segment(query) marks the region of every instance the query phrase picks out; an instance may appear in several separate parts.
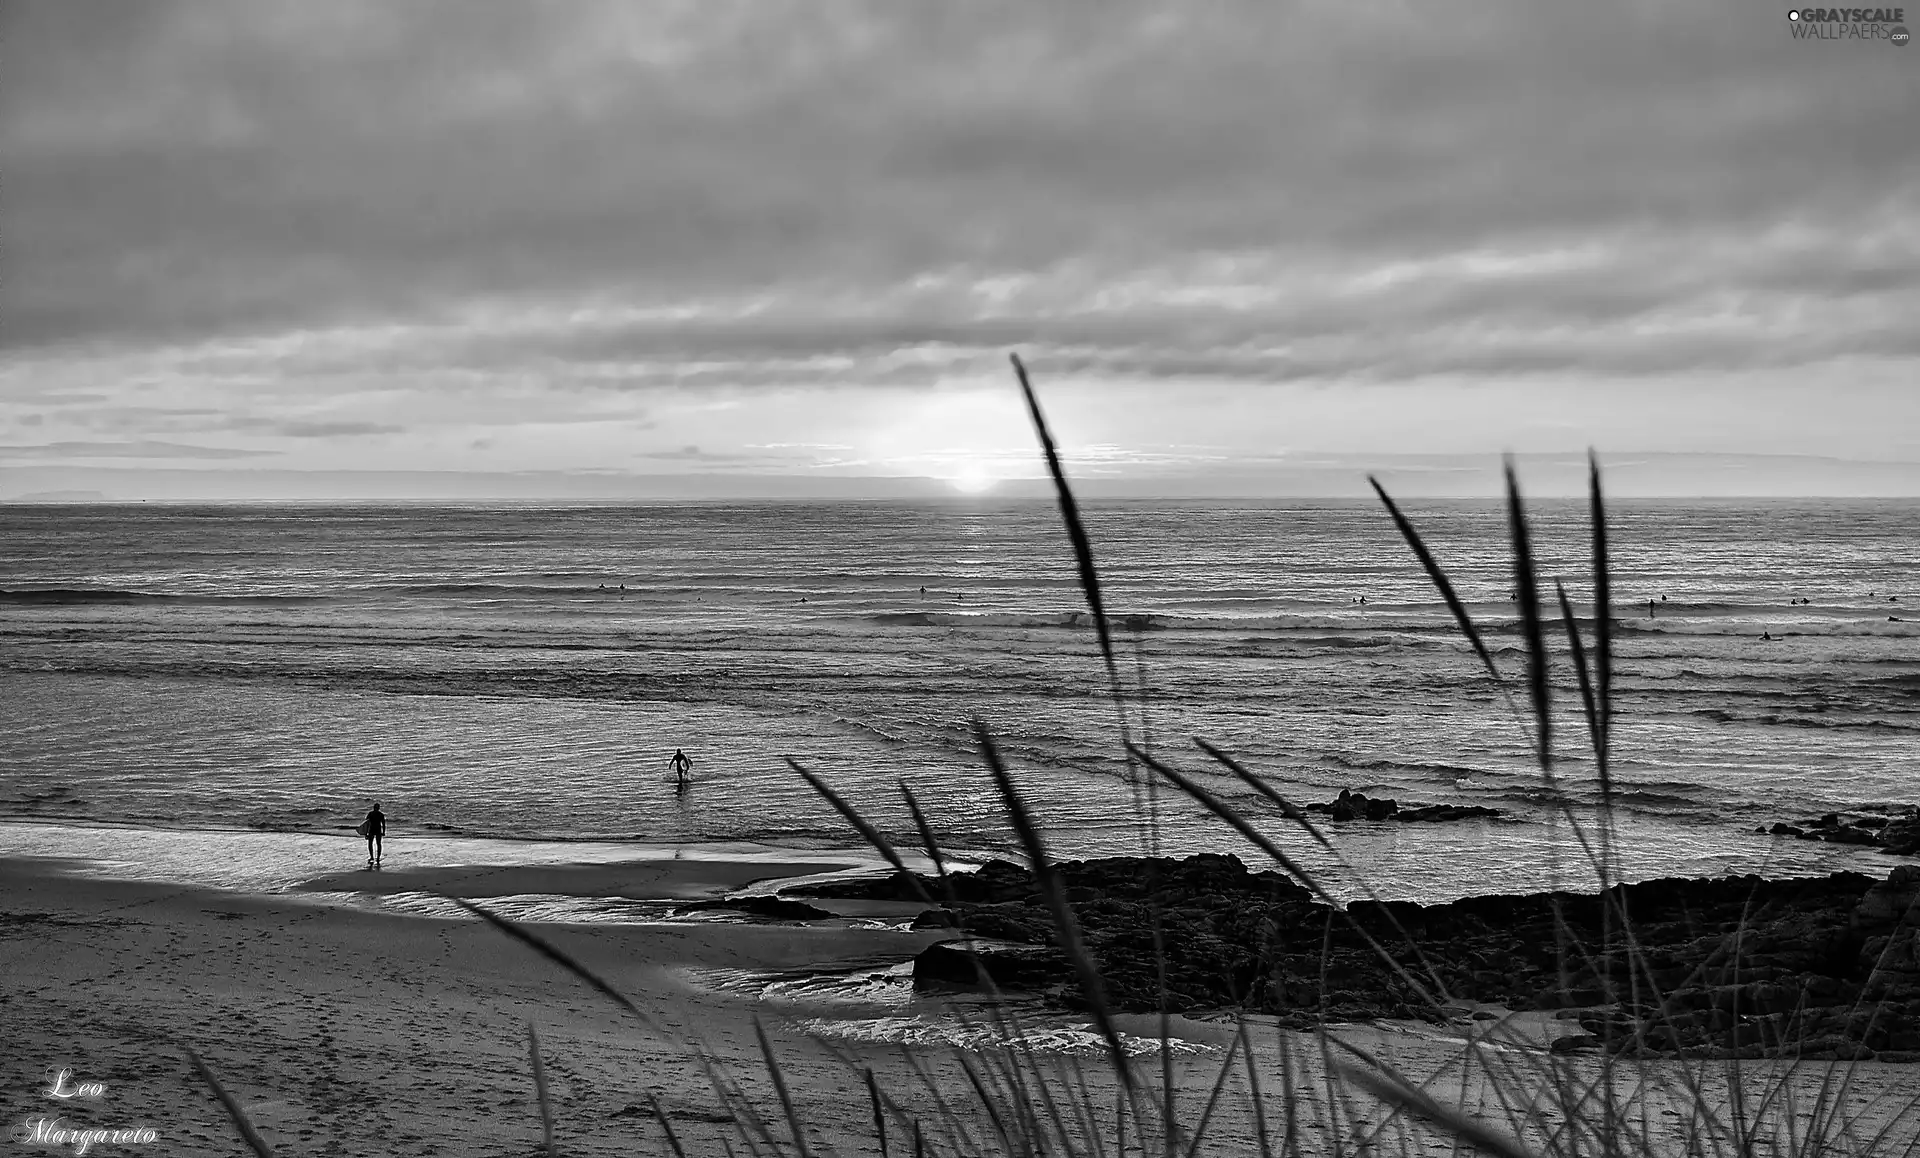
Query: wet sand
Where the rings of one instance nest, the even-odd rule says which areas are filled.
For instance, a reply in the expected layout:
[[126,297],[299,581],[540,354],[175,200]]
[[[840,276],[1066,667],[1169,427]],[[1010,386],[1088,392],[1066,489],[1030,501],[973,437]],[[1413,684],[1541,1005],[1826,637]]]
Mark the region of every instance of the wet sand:
[[314,877],[297,886],[297,891],[356,892],[379,895],[407,892],[431,892],[469,899],[534,894],[586,897],[617,896],[637,900],[703,899],[716,897],[761,882],[860,868],[857,860],[828,861],[726,860],[708,857],[697,859],[655,859],[607,864],[432,866],[351,870]]

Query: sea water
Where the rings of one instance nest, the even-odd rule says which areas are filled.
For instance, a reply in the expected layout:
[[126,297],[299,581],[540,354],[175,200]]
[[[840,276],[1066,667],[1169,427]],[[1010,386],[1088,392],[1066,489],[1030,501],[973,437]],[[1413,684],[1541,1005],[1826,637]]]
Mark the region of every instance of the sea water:
[[[945,503],[699,503],[601,507],[9,506],[0,518],[0,818],[137,826],[150,834],[234,830],[343,837],[377,799],[398,842],[439,838],[846,847],[860,841],[788,764],[814,770],[897,840],[912,836],[898,786],[909,784],[950,846],[984,856],[1016,847],[974,736],[976,720],[997,742],[1057,856],[1254,851],[1201,809],[1127,762],[1123,733],[1227,798],[1350,895],[1362,877],[1385,895],[1427,899],[1591,883],[1598,785],[1558,611],[1549,607],[1556,701],[1553,778],[1535,759],[1504,512],[1492,504],[1416,502],[1407,506],[1482,629],[1506,686],[1489,678],[1387,515],[1375,503],[1099,503],[1086,512],[1117,655],[1105,666],[1057,510],[1049,504],[959,500]],[[1611,512],[1615,634],[1614,847],[1628,878],[1730,872],[1806,873],[1893,863],[1878,853],[1755,835],[1754,826],[1874,801],[1920,799],[1920,512],[1909,502],[1619,502]],[[1473,803],[1502,810],[1495,822],[1338,825],[1334,854],[1319,850],[1194,745],[1213,742],[1296,802],[1324,801],[1346,787],[1411,803]],[[1585,504],[1547,501],[1532,509],[1541,572],[1562,579],[1589,641],[1593,598]],[[677,748],[696,761],[684,792],[666,763]]]

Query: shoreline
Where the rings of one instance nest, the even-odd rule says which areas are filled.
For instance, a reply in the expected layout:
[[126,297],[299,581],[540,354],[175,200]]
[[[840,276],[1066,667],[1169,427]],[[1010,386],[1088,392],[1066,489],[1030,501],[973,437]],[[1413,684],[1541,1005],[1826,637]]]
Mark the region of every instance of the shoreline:
[[[178,829],[136,825],[95,826],[7,818],[0,821],[0,845],[7,857],[45,860],[74,876],[212,889],[255,896],[336,893],[382,896],[406,892],[448,892],[471,897],[535,894],[582,898],[618,896],[633,900],[685,900],[754,893],[759,882],[830,879],[886,869],[886,861],[870,849],[789,847],[755,842],[496,841],[489,838],[425,836],[388,839],[379,870],[365,869],[365,842],[349,831],[343,836],[227,828]],[[904,858],[925,872],[932,869],[924,856]],[[972,863],[968,854],[955,853],[956,863]]]
[[[702,841],[506,838],[400,831],[389,836],[379,888],[365,872],[365,843],[349,829],[317,830],[161,826],[150,822],[75,820],[0,816],[0,851],[7,855],[47,856],[75,862],[82,872],[128,880],[148,879],[269,895],[314,890],[308,882],[325,879],[343,882],[341,890],[389,896],[407,889],[385,886],[403,871],[424,870],[418,879],[451,880],[437,873],[451,868],[525,869],[530,883],[541,875],[531,870],[555,870],[546,881],[560,887],[534,890],[548,896],[597,896],[590,868],[624,864],[635,867],[666,862],[752,862],[813,865],[825,877],[888,873],[886,860],[863,842],[714,840]],[[1756,834],[1744,828],[1734,834],[1769,842],[1773,850],[1798,859],[1765,859],[1736,873],[1702,863],[1699,871],[1626,871],[1615,878],[1627,882],[1678,877],[1705,879],[1750,873],[1771,880],[1813,879],[1844,871],[1881,875],[1913,859],[1873,848]],[[1581,874],[1558,887],[1545,883],[1431,895],[1393,890],[1378,892],[1381,898],[1430,904],[1492,896],[1522,896],[1555,889],[1575,894],[1598,893],[1598,881]],[[963,871],[995,860],[1021,862],[1019,853],[990,847],[947,847],[941,855]],[[1368,898],[1371,891],[1337,873],[1321,880],[1344,904]],[[1363,849],[1392,822],[1349,822]],[[897,851],[915,872],[932,872],[932,862],[903,844]],[[1140,855],[1136,853],[1067,855],[1070,860]],[[1236,852],[1265,860],[1231,840]],[[666,893],[655,899],[690,899],[680,893]],[[745,882],[735,886],[749,893],[761,890]],[[607,870],[605,881],[619,881],[619,874]]]

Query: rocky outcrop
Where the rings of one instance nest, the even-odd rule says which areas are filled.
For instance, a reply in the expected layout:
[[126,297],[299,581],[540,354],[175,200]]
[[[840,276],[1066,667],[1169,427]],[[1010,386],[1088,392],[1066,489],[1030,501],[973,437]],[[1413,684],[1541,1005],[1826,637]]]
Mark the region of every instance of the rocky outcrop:
[[1756,831],[1765,835],[1784,836],[1877,848],[1898,855],[1920,855],[1920,806],[1886,804],[1882,805],[1865,805],[1846,813],[1827,813],[1817,818],[1759,827]]
[[[1251,872],[1233,856],[1205,855],[1184,860],[1117,858],[1059,865],[1064,886],[1111,1003],[1130,1012],[1161,1008],[1176,1012],[1236,1006],[1300,1025],[1385,1018],[1445,1019],[1448,1003],[1474,999],[1518,1009],[1563,1009],[1593,1040],[1564,1046],[1660,1053],[1920,1059],[1920,965],[1913,932],[1920,921],[1920,866],[1903,867],[1883,882],[1859,873],[1781,882],[1752,877],[1654,881],[1617,887],[1603,896],[1556,893],[1471,898],[1447,904],[1357,902],[1339,914],[1282,873]],[[1030,872],[1004,863],[974,882],[958,874],[939,920],[974,938],[1057,949],[984,969],[1000,987],[1052,991],[1070,1006],[1086,1002],[1069,962],[1058,951],[1051,915]],[[916,965],[916,976],[931,982],[980,984],[981,967],[951,961],[976,955],[952,944]],[[865,885],[862,896],[942,895],[939,882],[895,877]]]
[[1402,807],[1392,798],[1371,798],[1362,793],[1344,789],[1333,802],[1307,804],[1305,811],[1328,815],[1335,822],[1358,820],[1412,822],[1440,822],[1501,816],[1499,809],[1478,805],[1452,805],[1442,804]]

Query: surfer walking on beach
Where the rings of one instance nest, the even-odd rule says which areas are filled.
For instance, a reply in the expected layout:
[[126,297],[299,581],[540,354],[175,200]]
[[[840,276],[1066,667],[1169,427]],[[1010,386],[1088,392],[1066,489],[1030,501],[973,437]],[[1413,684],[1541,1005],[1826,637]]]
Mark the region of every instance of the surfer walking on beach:
[[693,761],[681,749],[677,749],[670,761],[670,767],[675,773],[679,783],[684,786],[688,782],[689,774]]
[[368,863],[370,867],[378,865],[382,855],[385,818],[377,801],[357,831],[366,838],[368,845]]

